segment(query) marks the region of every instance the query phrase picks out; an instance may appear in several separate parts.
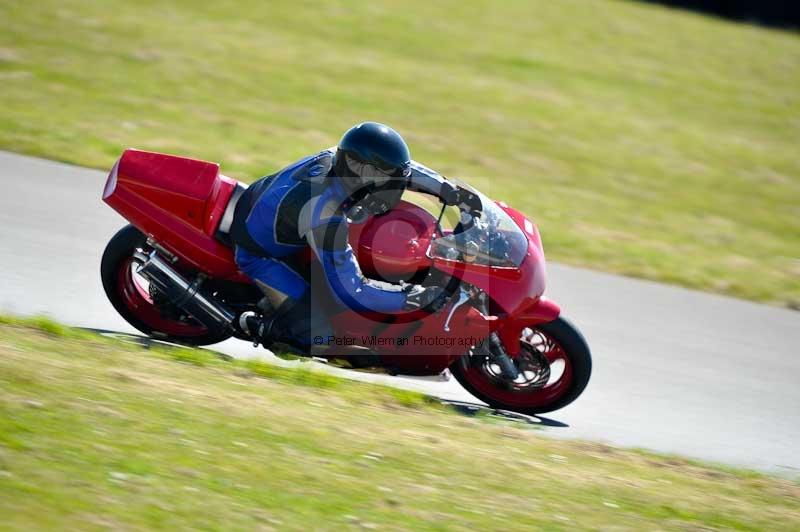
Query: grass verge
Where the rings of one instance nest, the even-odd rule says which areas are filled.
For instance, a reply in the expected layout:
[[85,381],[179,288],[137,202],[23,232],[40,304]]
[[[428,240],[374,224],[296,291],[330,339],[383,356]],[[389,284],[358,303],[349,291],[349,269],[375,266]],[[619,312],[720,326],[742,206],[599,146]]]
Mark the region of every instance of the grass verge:
[[463,417],[411,393],[339,379],[314,372],[223,360],[197,349],[145,349],[47,323],[5,319],[0,324],[0,510],[4,529],[211,528],[237,529],[276,528],[286,529],[341,528],[520,529],[533,526],[560,529],[612,527],[616,529],[712,528],[746,530],[796,530],[800,524],[800,486],[791,481],[591,443],[550,440],[524,428]]
[[0,4],[0,148],[108,169],[126,146],[184,154],[221,162],[226,173],[248,181],[334,142],[348,125],[367,118],[391,123],[408,137],[415,157],[448,175],[465,177],[491,195],[522,209],[540,224],[550,258],[573,264],[791,306],[800,306],[800,63],[800,39],[797,34],[759,28],[631,1],[551,2],[545,0],[408,2],[401,6],[391,0],[339,1],[140,2],[75,0],[5,1]]

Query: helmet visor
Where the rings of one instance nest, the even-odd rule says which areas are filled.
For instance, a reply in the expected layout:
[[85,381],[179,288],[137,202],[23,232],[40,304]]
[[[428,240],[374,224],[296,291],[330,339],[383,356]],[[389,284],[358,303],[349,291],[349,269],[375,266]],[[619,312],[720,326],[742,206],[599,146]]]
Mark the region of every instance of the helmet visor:
[[347,166],[353,174],[360,177],[362,185],[372,185],[379,187],[387,184],[393,179],[401,177],[408,177],[411,172],[410,165],[406,164],[400,167],[388,169],[383,169],[371,163],[364,162],[356,159],[345,153],[345,159]]

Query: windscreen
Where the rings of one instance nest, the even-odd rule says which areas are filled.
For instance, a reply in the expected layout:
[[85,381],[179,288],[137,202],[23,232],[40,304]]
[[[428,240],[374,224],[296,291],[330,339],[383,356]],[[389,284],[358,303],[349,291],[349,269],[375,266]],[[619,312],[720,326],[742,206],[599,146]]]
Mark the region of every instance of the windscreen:
[[435,239],[431,243],[431,256],[452,260],[499,267],[518,267],[522,262],[527,252],[528,244],[526,236],[510,216],[493,201],[473,188],[460,183],[458,184],[480,196],[483,207],[482,217],[474,219],[471,223],[459,224],[452,233]]

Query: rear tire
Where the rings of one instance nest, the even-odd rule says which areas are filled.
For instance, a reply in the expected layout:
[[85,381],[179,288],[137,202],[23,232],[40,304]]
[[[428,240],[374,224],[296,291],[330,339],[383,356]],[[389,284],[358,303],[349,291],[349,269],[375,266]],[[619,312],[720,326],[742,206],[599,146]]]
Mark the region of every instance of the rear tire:
[[450,370],[459,383],[471,394],[495,408],[531,415],[550,412],[565,407],[579,397],[587,385],[591,376],[592,362],[590,350],[581,333],[565,318],[560,317],[553,321],[530,327],[532,331],[551,342],[551,352],[557,352],[559,357],[564,360],[565,368],[559,380],[539,390],[519,390],[505,386],[484,370],[475,366],[470,355],[464,355],[451,366]]
[[159,339],[181,344],[195,346],[209,345],[220,342],[230,337],[229,333],[211,333],[206,327],[191,318],[181,320],[162,315],[161,309],[137,287],[132,284],[136,282],[131,270],[133,253],[138,248],[147,249],[146,236],[134,226],[128,224],[115,234],[106,246],[101,263],[101,278],[106,295],[114,308],[129,324],[146,335]]

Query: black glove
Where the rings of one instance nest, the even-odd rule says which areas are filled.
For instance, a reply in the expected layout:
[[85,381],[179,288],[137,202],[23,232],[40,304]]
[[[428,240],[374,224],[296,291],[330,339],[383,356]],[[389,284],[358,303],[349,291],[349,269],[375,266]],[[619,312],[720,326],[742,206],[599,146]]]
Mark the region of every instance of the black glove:
[[403,310],[411,310],[424,309],[432,313],[437,311],[445,305],[447,301],[445,291],[442,287],[436,286],[425,287],[420,285],[410,285],[406,289],[407,293],[406,300]]
[[475,194],[465,189],[456,186],[446,181],[442,186],[442,199],[445,204],[451,206],[456,206],[461,210],[475,216],[479,216],[482,209],[482,203],[479,197]]
[[448,181],[444,181],[441,185],[441,198],[445,205],[456,205],[458,198],[458,188],[454,185]]

